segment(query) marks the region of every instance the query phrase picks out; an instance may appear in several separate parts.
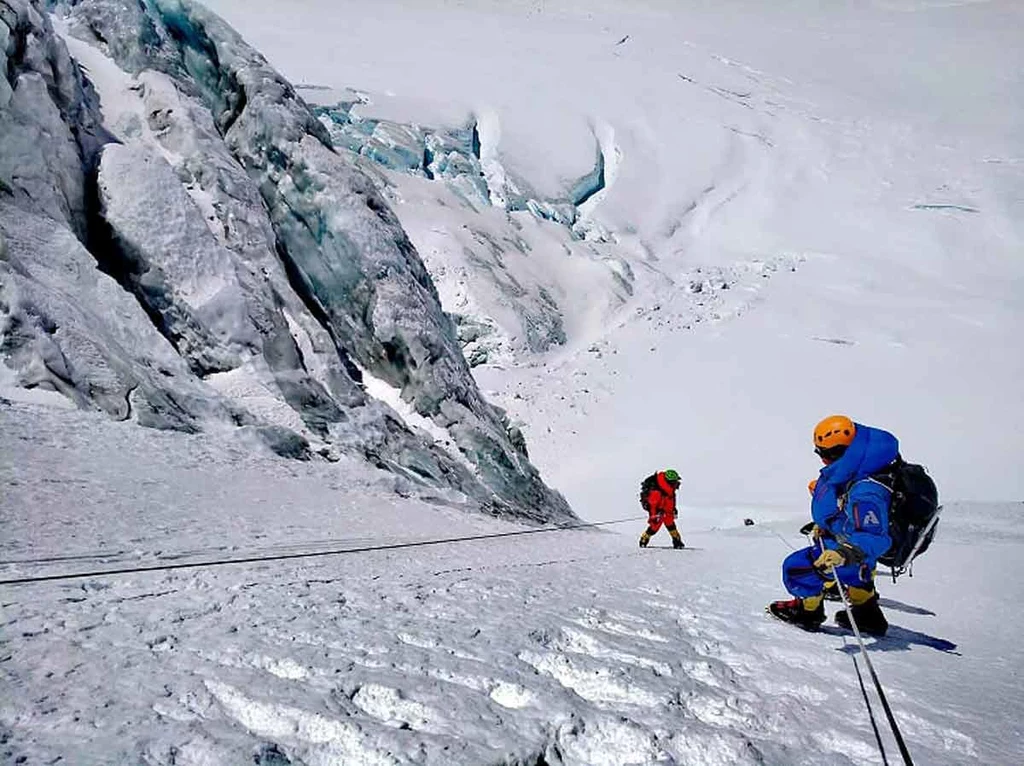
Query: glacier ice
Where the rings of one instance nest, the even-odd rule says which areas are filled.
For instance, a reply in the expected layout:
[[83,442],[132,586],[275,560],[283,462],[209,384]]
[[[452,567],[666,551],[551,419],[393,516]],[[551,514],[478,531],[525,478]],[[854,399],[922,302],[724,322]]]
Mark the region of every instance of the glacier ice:
[[[334,143],[324,123],[280,76],[223,21],[197,4],[181,0],[152,0],[144,4],[109,0],[0,0],[7,87],[0,95],[0,221],[4,244],[0,351],[23,385],[57,389],[79,404],[161,427],[197,430],[217,421],[254,430],[277,452],[298,458],[338,450],[358,454],[417,483],[458,489],[485,508],[539,521],[572,517],[565,500],[544,485],[505,415],[481,397],[426,267],[387,203],[351,153]],[[369,397],[361,384],[360,366],[398,390],[408,405],[452,436],[454,455],[423,433],[413,433],[392,408]],[[389,147],[391,162],[424,163],[427,152],[407,153],[403,131],[377,125],[370,132]],[[269,396],[286,403],[299,418],[277,418],[261,401]],[[430,163],[440,172],[459,163],[441,148]],[[46,11],[53,10],[62,34],[57,34]]]
[[[543,198],[504,168],[499,150],[500,126],[497,115],[485,111],[461,126],[439,128],[372,117],[374,103],[366,93],[315,108],[333,143],[360,155],[367,170],[378,176],[389,199],[403,204],[395,207],[425,259],[439,289],[443,305],[456,323],[459,340],[471,366],[506,363],[523,353],[543,353],[566,343],[570,335],[562,319],[582,293],[597,292],[595,304],[619,305],[631,292],[631,273],[609,252],[616,238],[591,216],[615,173],[619,157],[611,127],[602,124],[594,127],[595,155],[593,170],[567,183],[558,198]],[[571,260],[575,263],[549,269],[541,279],[538,265],[530,264],[532,240],[540,242],[543,259]],[[447,231],[442,220],[452,205],[473,209],[461,231]],[[437,183],[433,194],[415,189],[415,181],[403,183],[402,176]],[[432,220],[426,220],[428,207],[437,211]],[[432,235],[445,230],[443,238]]]

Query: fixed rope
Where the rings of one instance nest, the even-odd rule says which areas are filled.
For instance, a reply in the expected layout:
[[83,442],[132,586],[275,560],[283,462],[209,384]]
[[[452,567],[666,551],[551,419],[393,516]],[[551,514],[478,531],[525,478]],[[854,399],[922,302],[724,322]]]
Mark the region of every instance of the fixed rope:
[[[166,571],[312,558],[440,545],[527,535],[585,529],[635,521],[645,517],[634,516],[622,519],[542,528],[483,534],[437,539],[395,543],[328,550],[324,551],[285,553],[266,555],[257,555],[208,561],[159,564],[62,574],[27,576],[0,580],[0,585],[17,585],[51,581],[71,580],[114,575]],[[18,562],[19,566],[33,562],[24,560]]]
[[780,533],[776,530],[771,530],[775,536],[779,538],[784,544],[792,550],[795,551],[797,550],[796,546],[795,546]]
[[[859,646],[862,657],[868,670],[888,721],[890,727],[904,762],[905,766],[913,766],[913,761],[888,702],[883,689],[869,657],[858,626],[854,617],[846,589],[840,581],[833,566],[830,571],[836,581],[850,624]],[[878,734],[870,704],[867,705],[877,737]],[[879,746],[882,751],[883,762],[886,758],[879,737]],[[858,666],[857,671],[860,678],[860,671]],[[867,694],[864,700],[867,704]],[[861,682],[862,690],[865,685]],[[856,657],[854,661],[856,666]]]
[[[862,657],[869,672],[901,755],[906,766],[913,766],[913,762],[868,654],[860,631],[852,612],[852,607],[845,587],[838,577],[834,565],[830,569],[839,591]],[[851,655],[870,720],[884,765],[888,766],[888,760],[856,656]],[[825,549],[824,542],[807,534],[812,548],[816,546],[823,553]],[[820,571],[813,568],[795,567],[793,571]],[[848,644],[844,635],[843,639],[844,647]]]
[[[862,696],[865,702],[870,722],[883,762],[883,766],[889,766],[889,764],[880,732],[862,675],[858,661],[856,656],[851,654]],[[844,648],[849,646],[844,635],[843,640]]]

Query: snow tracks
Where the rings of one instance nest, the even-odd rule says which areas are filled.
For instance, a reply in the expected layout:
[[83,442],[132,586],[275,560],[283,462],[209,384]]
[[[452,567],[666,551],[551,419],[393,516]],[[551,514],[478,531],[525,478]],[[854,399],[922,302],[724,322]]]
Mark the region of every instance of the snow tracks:
[[[346,556],[313,566],[277,565],[12,589],[4,593],[4,684],[18,690],[3,707],[6,753],[49,759],[76,753],[85,761],[316,763],[377,764],[606,764],[865,763],[877,758],[856,697],[834,691],[852,671],[848,658],[821,645],[828,637],[795,634],[742,608],[743,599],[715,584],[697,584],[709,561],[704,552],[634,551],[621,535],[566,533],[432,549]],[[838,710],[835,727],[804,728],[809,711]],[[939,727],[917,718],[913,728],[939,732]],[[964,737],[953,744],[966,756],[972,744]]]

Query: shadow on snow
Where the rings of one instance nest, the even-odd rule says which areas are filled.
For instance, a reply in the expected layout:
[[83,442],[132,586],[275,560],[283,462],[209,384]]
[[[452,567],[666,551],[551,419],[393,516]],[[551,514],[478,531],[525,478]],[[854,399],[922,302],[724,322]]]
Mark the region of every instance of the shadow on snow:
[[[890,625],[886,635],[882,637],[865,636],[865,645],[868,651],[908,651],[915,645],[931,648],[951,655],[962,656],[960,652],[956,652],[957,644],[942,638],[932,636],[925,633]],[[831,635],[853,639],[853,632],[837,626],[822,626],[818,631]],[[859,651],[857,644],[853,641],[836,650],[848,654],[853,654]]]
[[928,616],[935,616],[936,613],[922,607],[907,604],[902,602],[887,598],[879,598],[879,605],[886,608],[910,614]]

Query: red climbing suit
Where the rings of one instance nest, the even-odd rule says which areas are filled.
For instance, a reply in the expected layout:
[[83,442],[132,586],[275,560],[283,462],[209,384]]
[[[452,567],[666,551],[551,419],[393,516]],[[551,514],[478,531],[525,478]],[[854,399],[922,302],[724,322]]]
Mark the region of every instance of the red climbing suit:
[[648,525],[652,534],[658,531],[664,523],[668,527],[674,526],[676,511],[676,489],[667,481],[663,472],[658,472],[657,477],[657,486],[651,489],[646,496],[649,518]]

